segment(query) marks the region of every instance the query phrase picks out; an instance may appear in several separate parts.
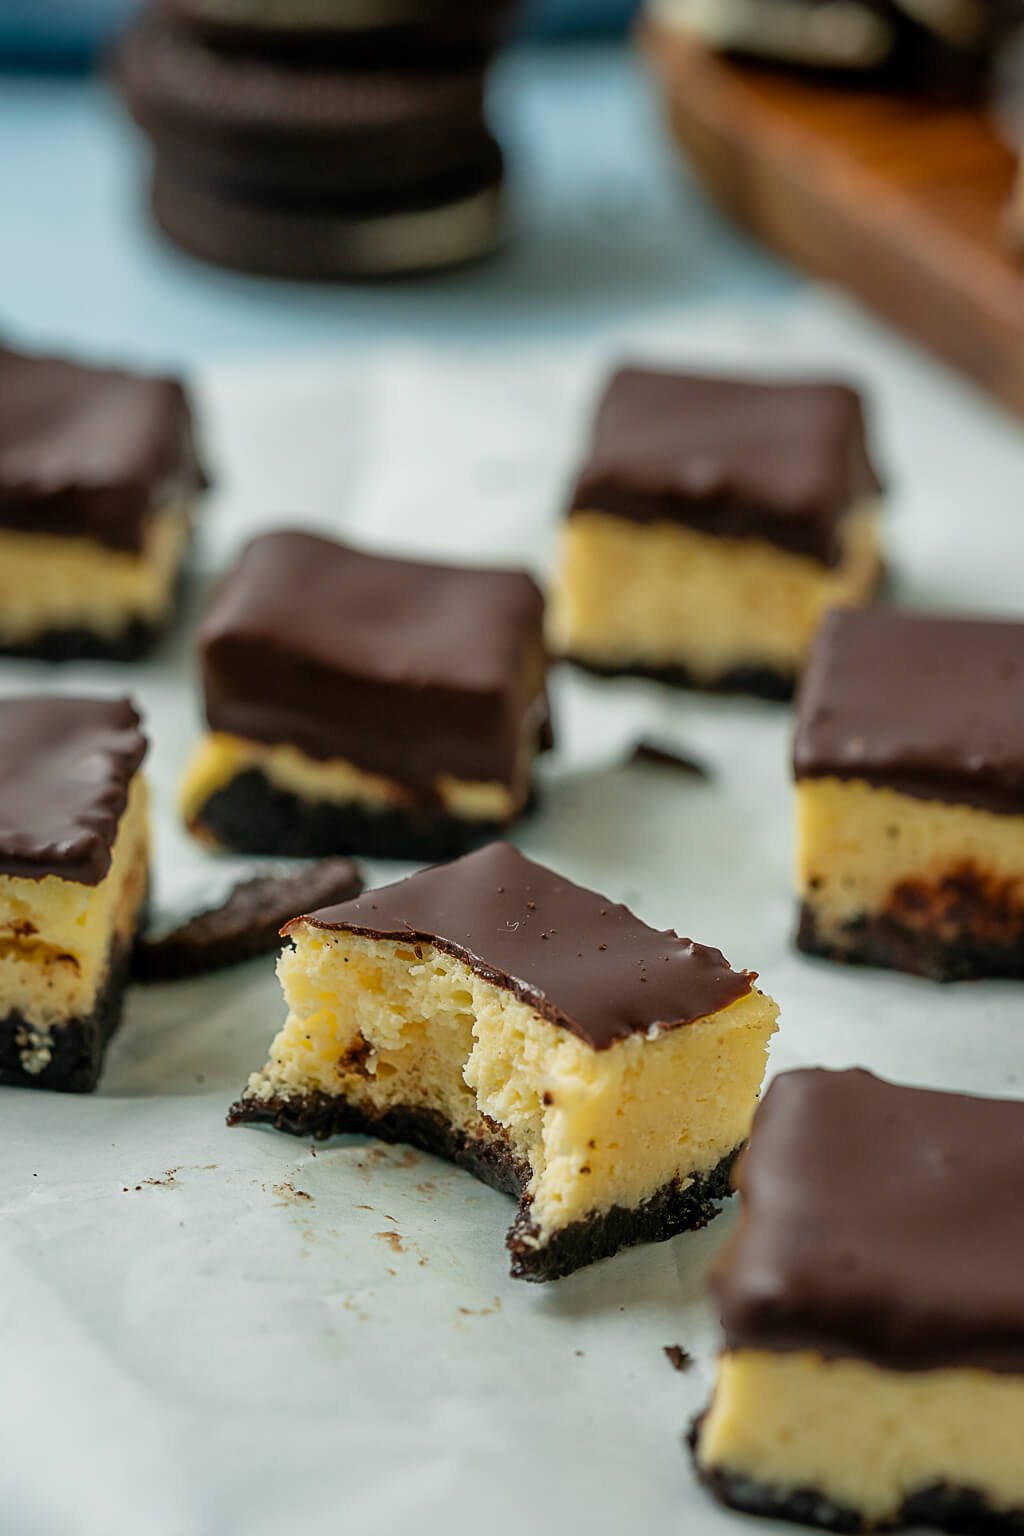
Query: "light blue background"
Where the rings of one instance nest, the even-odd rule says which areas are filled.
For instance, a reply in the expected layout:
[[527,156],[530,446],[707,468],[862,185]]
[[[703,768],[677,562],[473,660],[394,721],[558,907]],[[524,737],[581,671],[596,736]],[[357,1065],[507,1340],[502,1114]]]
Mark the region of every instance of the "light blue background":
[[165,244],[150,226],[143,205],[147,152],[114,99],[98,81],[0,75],[0,330],[24,342],[166,365],[183,365],[226,352],[354,346],[388,336],[473,342],[584,334],[611,321],[647,316],[669,303],[700,304],[732,294],[772,296],[789,291],[798,280],[723,224],[678,162],[665,137],[656,100],[638,59],[622,43],[514,47],[497,69],[492,113],[508,149],[516,231],[506,250],[490,262],[428,280],[340,288],[306,287],[238,276],[194,263]]

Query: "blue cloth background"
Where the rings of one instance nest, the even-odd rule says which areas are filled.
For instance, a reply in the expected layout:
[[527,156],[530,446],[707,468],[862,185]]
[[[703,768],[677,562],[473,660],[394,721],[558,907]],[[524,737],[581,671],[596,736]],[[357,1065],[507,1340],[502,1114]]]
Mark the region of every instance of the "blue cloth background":
[[[85,58],[109,38],[137,6],[140,0],[0,0],[0,56],[12,60],[44,60],[72,62]],[[607,34],[622,30],[637,7],[637,0],[525,0],[523,29],[534,36],[552,36],[584,33]]]

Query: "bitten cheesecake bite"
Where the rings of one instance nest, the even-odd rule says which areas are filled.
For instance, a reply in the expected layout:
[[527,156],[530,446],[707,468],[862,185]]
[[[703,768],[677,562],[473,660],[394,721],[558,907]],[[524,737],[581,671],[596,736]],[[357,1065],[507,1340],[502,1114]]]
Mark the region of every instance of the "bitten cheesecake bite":
[[195,451],[188,400],[177,382],[27,355],[0,348],[0,652],[57,660],[92,657],[132,660],[143,654],[166,627],[172,611],[190,535],[194,500],[206,482]]
[[309,534],[280,532],[253,540],[219,591],[199,638],[209,733],[201,743],[184,780],[182,811],[191,830],[206,841],[237,851],[315,857],[338,852],[429,861],[452,857],[502,831],[523,812],[531,795],[531,770],[537,751],[550,744],[541,594],[530,577],[521,572],[440,567],[368,555]]
[[814,632],[829,607],[867,604],[883,574],[877,535],[879,483],[868,456],[861,402],[853,390],[833,383],[764,384],[721,378],[700,378],[629,368],[614,375],[598,412],[590,453],[572,497],[549,629],[554,651],[598,673],[642,675],[678,685],[789,697]]
[[626,909],[527,860],[507,844],[495,844],[464,859],[287,925],[294,945],[278,965],[290,1014],[263,1071],[254,1074],[230,1121],[267,1122],[299,1136],[359,1130],[439,1153],[521,1200],[508,1240],[514,1277],[533,1280],[554,1279],[636,1242],[661,1240],[707,1222],[728,1190],[730,1165],[747,1134],[778,1012],[773,1002],[754,988],[754,974],[732,971],[718,951],[647,927]]
[[797,877],[801,913],[798,942],[801,949],[835,959],[892,967],[943,980],[985,976],[1024,976],[1024,623],[925,616],[881,608],[869,614],[832,614],[816,641],[799,702],[794,762],[797,782]]
[[146,786],[140,771],[147,745],[130,701],[49,696],[0,700],[0,1084],[87,1093],[96,1087],[107,1043],[118,1026],[134,940],[142,921],[148,893],[149,841]]
[[954,1532],[1019,1532],[1024,1522],[1024,1287],[1024,1104],[894,1086],[861,1071],[784,1073],[772,1083],[755,1118],[749,1146],[739,1166],[742,1220],[712,1279],[725,1336],[712,1401],[692,1440],[698,1473],[722,1501],[744,1511],[850,1533],[924,1525]]

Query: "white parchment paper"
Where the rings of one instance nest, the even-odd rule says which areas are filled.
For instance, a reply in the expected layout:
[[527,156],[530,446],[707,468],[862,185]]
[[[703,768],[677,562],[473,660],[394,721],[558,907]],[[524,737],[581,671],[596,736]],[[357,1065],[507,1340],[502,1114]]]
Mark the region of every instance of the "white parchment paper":
[[[716,1329],[701,1299],[706,1269],[735,1218],[727,1213],[707,1231],[629,1253],[545,1289],[509,1281],[503,1243],[511,1202],[419,1153],[348,1138],[325,1147],[224,1125],[224,1110],[264,1055],[283,1012],[269,961],[193,983],[134,991],[99,1094],[81,1099],[0,1089],[0,1536],[304,1536],[520,1536],[531,1533],[728,1532],[741,1526],[695,1487],[680,1436],[709,1389]],[[212,368],[197,384],[220,490],[209,504],[199,555],[205,587],[248,534],[290,520],[392,551],[547,567],[566,481],[604,368],[625,356],[773,371],[838,371],[863,380],[874,399],[880,454],[893,486],[889,544],[901,597],[916,604],[1015,613],[1023,608],[1022,433],[994,407],[831,300],[812,296],[790,308],[664,317],[650,333],[602,337],[586,349],[375,352]],[[545,805],[520,838],[525,851],[633,906],[646,920],[721,946],[734,964],[755,967],[783,1010],[772,1070],[803,1062],[862,1063],[901,1080],[1017,1095],[1024,1089],[1024,987],[1002,983],[943,988],[897,975],[845,972],[793,954],[787,710],[564,677],[556,685],[560,749],[545,769]],[[211,867],[175,826],[174,787],[199,723],[187,635],[143,668],[2,666],[0,687],[132,690],[144,706],[155,742],[150,769],[158,803],[158,895],[172,900]],[[716,771],[710,785],[621,761],[641,733],[700,754]],[[691,1373],[673,1373],[661,1350],[678,1342],[698,1357]],[[374,884],[407,871],[378,864]]]

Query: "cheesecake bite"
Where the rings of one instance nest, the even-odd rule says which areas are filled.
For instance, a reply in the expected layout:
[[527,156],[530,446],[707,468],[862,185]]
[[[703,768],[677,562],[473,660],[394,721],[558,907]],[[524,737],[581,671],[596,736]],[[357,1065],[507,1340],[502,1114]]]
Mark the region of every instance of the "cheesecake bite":
[[434,1151],[521,1200],[508,1240],[514,1277],[532,1280],[554,1279],[623,1248],[704,1225],[728,1191],[731,1162],[747,1135],[778,1011],[754,986],[755,975],[732,971],[718,951],[648,927],[624,908],[529,861],[500,842],[455,862],[288,924],[293,945],[278,965],[289,1013],[265,1068],[252,1076],[231,1122],[265,1122],[302,1137],[358,1130]]
[[194,501],[206,483],[195,450],[188,400],[178,382],[28,355],[0,348],[0,652],[58,660],[92,657],[132,660],[147,651],[171,618],[190,534]]
[[956,1532],[1019,1531],[1024,1520],[1024,1469],[1019,1452],[1024,1420],[1024,1104],[895,1086],[862,1071],[802,1070],[774,1079],[759,1110],[739,1170],[742,1219],[712,1278],[725,1336],[712,1400],[692,1439],[698,1473],[722,1501],[740,1510],[846,1532],[925,1526]]
[[1024,623],[937,617],[881,609],[865,614],[832,614],[821,629],[801,692],[794,757],[797,786],[797,878],[801,912],[797,944],[804,950],[834,959],[893,967],[942,980],[987,976],[1024,976]]
[[879,483],[869,459],[860,397],[846,386],[826,383],[769,384],[722,378],[697,378],[630,368],[614,375],[597,415],[590,454],[577,483],[566,523],[550,626],[553,650],[599,673],[640,675],[679,685],[789,697],[819,620],[830,607],[866,605],[883,575],[877,535]]
[[208,731],[187,771],[182,808],[191,831],[208,842],[241,852],[315,857],[339,852],[430,861],[452,857],[502,831],[519,817],[531,796],[531,772],[536,753],[550,743],[541,593],[526,573],[436,566],[372,556],[307,533],[281,532],[254,539],[220,589],[199,638]]
[[146,786],[140,770],[147,745],[130,701],[48,696],[0,700],[0,1084],[88,1093],[97,1085],[107,1044],[119,1024],[134,940],[143,919],[148,892],[149,842]]

